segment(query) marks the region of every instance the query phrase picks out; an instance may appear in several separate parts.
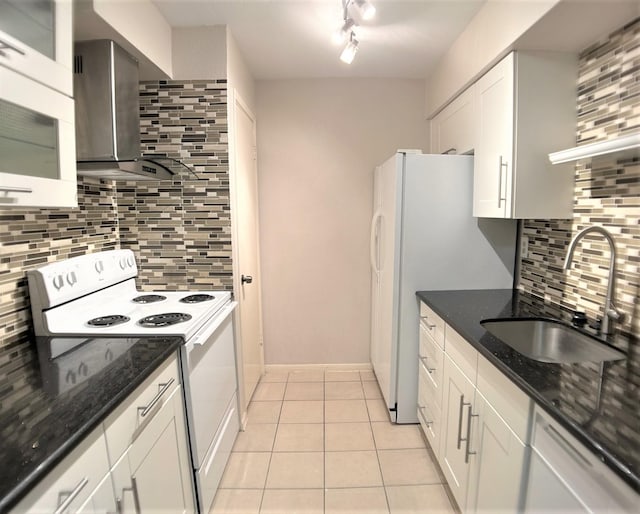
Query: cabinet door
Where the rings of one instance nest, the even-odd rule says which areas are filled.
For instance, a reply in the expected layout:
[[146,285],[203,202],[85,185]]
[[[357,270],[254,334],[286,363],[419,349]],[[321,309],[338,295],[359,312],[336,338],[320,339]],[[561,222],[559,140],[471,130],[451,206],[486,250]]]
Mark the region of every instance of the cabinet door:
[[477,131],[477,143],[474,155],[474,184],[473,215],[477,217],[507,218],[511,216],[513,161],[513,138],[515,93],[514,88],[514,56],[512,52],[493,68],[479,79],[475,85],[475,100]]
[[190,462],[187,454],[185,429],[183,415],[181,387],[178,387],[161,407],[154,412],[150,413],[152,417],[137,435],[130,447],[112,469],[115,493],[120,512],[127,513],[153,512],[158,513],[180,513],[193,512],[194,508]]
[[469,472],[469,459],[466,452],[469,434],[469,417],[472,412],[475,392],[475,387],[449,357],[445,355],[444,374],[444,386],[443,415],[440,456],[440,465],[460,509],[464,512],[466,508],[467,492]]
[[72,97],[72,0],[2,0],[0,4],[0,66],[4,66]]
[[471,86],[431,120],[431,153],[442,154],[463,154],[471,152],[475,147],[475,134],[476,124],[474,120],[474,86]]
[[0,207],[18,206],[77,207],[77,191],[74,106],[73,99],[55,91],[0,65],[0,163]]
[[476,392],[474,404],[474,412],[477,416],[472,419],[469,456],[471,467],[467,505],[467,512],[521,512],[523,470],[525,455],[525,445],[516,436],[506,423],[480,393]]

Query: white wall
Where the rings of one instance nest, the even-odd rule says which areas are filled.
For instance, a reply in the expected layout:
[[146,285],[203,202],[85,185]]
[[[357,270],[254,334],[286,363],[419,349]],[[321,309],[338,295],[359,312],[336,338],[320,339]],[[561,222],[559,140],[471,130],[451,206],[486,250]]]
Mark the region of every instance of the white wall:
[[245,59],[240,50],[230,30],[227,29],[226,45],[227,47],[227,75],[230,88],[233,88],[251,110],[255,112],[255,81],[248,68]]
[[515,2],[511,0],[496,0],[487,2],[477,14],[443,57],[426,81],[426,116],[430,118],[451,99],[474,81],[477,77],[508,52],[516,40],[532,26],[560,0],[546,0]]
[[328,79],[320,80],[261,81],[257,83],[258,157],[263,293],[265,364],[291,364],[360,363],[369,362],[370,312],[369,237],[372,208],[373,169],[398,148],[427,148],[426,123],[424,119],[424,82],[415,80],[375,79]]
[[173,71],[173,79],[178,80],[211,79],[227,79],[227,47],[226,43],[227,33],[227,26],[219,25],[217,26],[209,26],[181,28],[174,28],[172,32]]

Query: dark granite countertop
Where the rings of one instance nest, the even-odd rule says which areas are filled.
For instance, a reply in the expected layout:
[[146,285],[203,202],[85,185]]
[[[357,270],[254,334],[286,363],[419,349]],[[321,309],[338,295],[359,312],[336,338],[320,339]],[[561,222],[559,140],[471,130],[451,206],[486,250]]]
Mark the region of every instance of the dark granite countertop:
[[[178,337],[130,337],[86,338],[39,338],[34,341],[25,341],[0,348],[0,513],[7,511],[14,505],[88,434],[155,369],[178,349],[183,340]],[[52,358],[60,345],[63,350],[79,342],[77,347]]]
[[[484,356],[638,492],[640,492],[640,349],[637,338],[627,335],[618,335],[607,340],[609,344],[627,353],[627,359],[606,362],[603,367],[595,363],[552,364],[531,360],[517,352],[484,329],[479,321],[492,318],[527,318],[540,317],[570,321],[572,313],[568,310],[521,291],[509,290],[469,290],[465,291],[417,291],[417,297],[429,306]],[[601,384],[600,401],[598,405],[598,391]]]

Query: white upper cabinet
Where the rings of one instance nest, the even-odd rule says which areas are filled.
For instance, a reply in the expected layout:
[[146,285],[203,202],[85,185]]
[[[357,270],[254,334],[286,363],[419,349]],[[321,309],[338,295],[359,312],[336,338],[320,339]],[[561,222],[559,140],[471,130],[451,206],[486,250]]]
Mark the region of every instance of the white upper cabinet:
[[3,0],[0,4],[0,65],[4,66],[61,92],[68,96],[72,96],[72,0]]
[[476,128],[474,108],[474,85],[466,90],[431,120],[431,153],[438,154],[466,154],[474,150],[476,137],[475,132]]
[[77,207],[77,185],[74,104],[72,95],[72,7],[70,0],[8,0],[0,2],[0,156],[0,207]]
[[559,219],[572,217],[572,205],[574,180],[573,165],[552,166],[548,158],[549,153],[575,144],[576,109],[575,104],[577,71],[576,56],[554,52],[512,52],[484,75],[474,85],[476,136],[474,167],[474,196],[473,215],[477,217],[504,218],[530,218]]

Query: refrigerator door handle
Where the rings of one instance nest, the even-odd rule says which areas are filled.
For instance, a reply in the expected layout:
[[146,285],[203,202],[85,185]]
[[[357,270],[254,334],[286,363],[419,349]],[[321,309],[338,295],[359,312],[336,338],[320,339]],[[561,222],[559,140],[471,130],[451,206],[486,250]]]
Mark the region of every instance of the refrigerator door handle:
[[380,271],[377,266],[377,257],[376,252],[377,248],[376,241],[376,229],[378,220],[382,218],[382,213],[379,209],[374,213],[371,224],[370,241],[370,262],[372,270],[376,273]]

